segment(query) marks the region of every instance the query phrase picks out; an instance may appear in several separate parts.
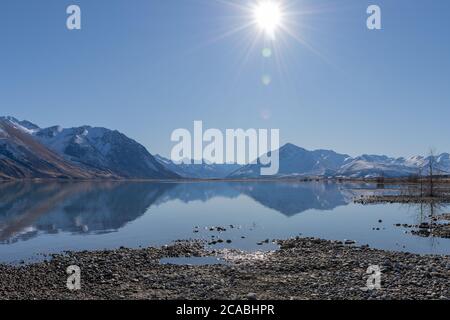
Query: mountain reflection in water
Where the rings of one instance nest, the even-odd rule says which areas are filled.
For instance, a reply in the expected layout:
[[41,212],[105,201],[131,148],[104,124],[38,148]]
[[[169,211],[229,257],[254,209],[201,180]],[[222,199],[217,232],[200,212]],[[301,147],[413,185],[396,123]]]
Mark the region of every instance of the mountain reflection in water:
[[328,183],[253,182],[245,183],[223,182],[184,183],[110,182],[18,182],[18,183],[0,183],[0,243],[6,243],[33,238],[40,232],[51,233],[63,232],[78,233],[106,233],[115,231],[141,216],[154,206],[177,200],[186,203],[197,201],[206,202],[217,197],[232,199],[245,195],[266,207],[277,211],[287,216],[295,215],[310,209],[329,210],[348,204],[356,194],[350,186]]
[[[356,197],[378,193],[386,194],[399,192],[398,186],[383,186],[359,183],[305,182],[272,181],[268,182],[215,182],[160,183],[142,182],[32,182],[0,183],[0,262],[15,263],[31,260],[41,260],[44,254],[60,253],[66,251],[115,249],[122,246],[134,248],[142,246],[157,246],[169,244],[176,240],[196,239],[205,241],[212,249],[273,250],[277,247],[269,239],[284,239],[299,235],[341,241],[348,239],[380,249],[428,254],[450,254],[450,239],[423,237],[412,234],[411,230],[400,226],[419,224],[427,213],[414,207],[395,204],[385,204],[364,206],[353,202]],[[448,212],[445,206],[438,211]]]

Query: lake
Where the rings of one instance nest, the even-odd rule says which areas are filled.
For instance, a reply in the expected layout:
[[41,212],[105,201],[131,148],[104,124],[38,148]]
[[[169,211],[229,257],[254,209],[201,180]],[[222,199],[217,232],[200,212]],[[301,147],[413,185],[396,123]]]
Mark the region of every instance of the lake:
[[122,247],[157,246],[169,244],[176,240],[205,239],[211,248],[236,248],[246,250],[272,250],[277,247],[270,240],[301,236],[316,237],[333,240],[353,239],[359,244],[367,244],[375,248],[424,254],[450,254],[450,239],[426,238],[413,235],[406,229],[394,225],[398,223],[417,224],[424,220],[424,212],[415,207],[393,204],[363,206],[352,202],[354,198],[369,194],[398,192],[396,187],[383,187],[371,184],[316,182],[202,182],[180,183],[118,182],[9,182],[0,184],[0,262],[11,263],[39,261],[44,258],[43,254],[63,252],[67,250],[85,250],[108,249]]

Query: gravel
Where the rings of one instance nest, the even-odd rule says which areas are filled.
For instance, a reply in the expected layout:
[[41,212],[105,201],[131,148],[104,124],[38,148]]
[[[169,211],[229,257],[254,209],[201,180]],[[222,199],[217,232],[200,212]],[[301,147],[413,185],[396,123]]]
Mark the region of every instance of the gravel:
[[[62,255],[56,255],[49,261],[20,266],[0,265],[0,299],[195,299],[241,299],[245,300],[264,299],[286,300],[295,299],[450,299],[450,256],[424,256],[406,253],[384,251],[337,242],[308,238],[296,238],[278,242],[280,249],[270,252],[246,252],[234,250],[207,251],[201,242],[179,242],[159,248],[131,249],[122,248],[117,250],[72,252]],[[219,256],[226,260],[226,264],[202,265],[180,265],[160,264],[159,260],[164,257],[198,257],[202,256]],[[67,276],[66,270],[71,264],[81,267],[81,290],[72,291],[66,288]],[[381,290],[367,289],[368,266],[378,266],[381,270]]]

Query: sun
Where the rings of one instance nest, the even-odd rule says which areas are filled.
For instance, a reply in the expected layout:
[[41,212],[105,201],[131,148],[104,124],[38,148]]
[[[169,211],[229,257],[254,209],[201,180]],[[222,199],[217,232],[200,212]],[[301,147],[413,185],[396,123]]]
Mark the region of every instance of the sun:
[[274,40],[276,31],[281,25],[282,21],[282,10],[280,4],[275,0],[261,0],[255,5],[253,13],[255,22],[266,35]]

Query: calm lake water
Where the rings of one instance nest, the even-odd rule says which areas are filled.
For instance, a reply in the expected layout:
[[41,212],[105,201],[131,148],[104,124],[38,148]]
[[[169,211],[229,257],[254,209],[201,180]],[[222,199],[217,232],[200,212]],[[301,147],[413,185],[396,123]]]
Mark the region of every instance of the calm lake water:
[[[362,184],[268,182],[235,183],[231,182],[185,183],[124,183],[120,182],[96,183],[4,183],[0,184],[0,262],[16,263],[22,260],[31,261],[42,259],[40,254],[62,252],[66,250],[80,250],[164,245],[179,239],[205,239],[209,241],[220,239],[224,241],[210,247],[217,248],[236,248],[248,250],[270,250],[276,248],[272,243],[256,244],[269,239],[286,238],[299,235],[336,240],[350,239],[377,248],[418,253],[450,254],[450,239],[424,238],[404,232],[408,229],[393,226],[397,223],[418,224],[425,214],[416,207],[389,204],[365,206],[353,203],[353,199],[364,194],[396,192],[391,189],[379,190],[374,185]],[[227,230],[220,232],[209,228],[218,226]]]

